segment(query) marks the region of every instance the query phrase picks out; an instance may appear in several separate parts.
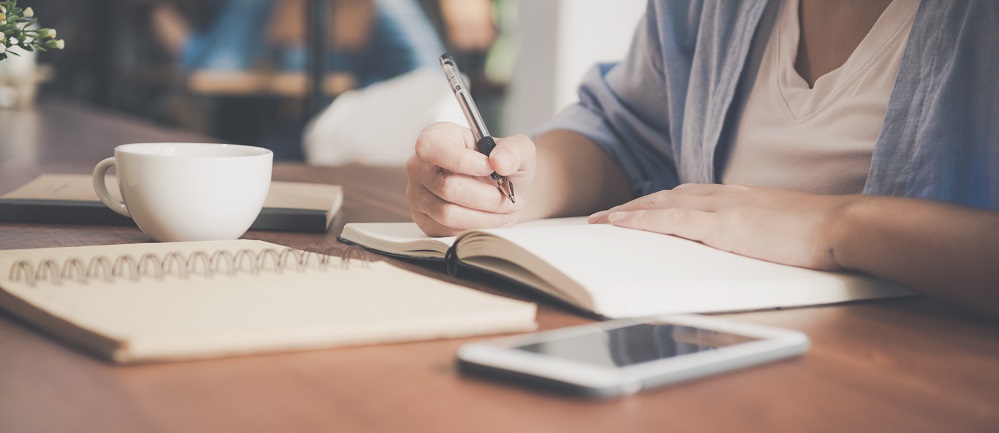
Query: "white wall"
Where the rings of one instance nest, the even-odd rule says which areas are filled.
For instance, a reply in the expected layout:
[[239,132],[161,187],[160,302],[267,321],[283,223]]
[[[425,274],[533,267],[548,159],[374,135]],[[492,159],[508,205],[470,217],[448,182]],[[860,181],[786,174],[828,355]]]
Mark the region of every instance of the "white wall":
[[577,101],[577,87],[582,78],[594,63],[619,60],[627,52],[636,26],[646,9],[646,0],[518,0],[518,16],[516,32],[518,56],[509,84],[503,135],[514,133],[530,133],[565,106]]

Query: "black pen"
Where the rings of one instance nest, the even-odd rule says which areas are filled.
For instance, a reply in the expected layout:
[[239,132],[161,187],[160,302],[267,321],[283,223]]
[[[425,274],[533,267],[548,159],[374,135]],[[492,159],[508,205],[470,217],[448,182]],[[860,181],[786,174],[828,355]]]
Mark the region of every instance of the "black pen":
[[[449,54],[445,53],[440,56],[440,63],[450,86],[468,122],[476,142],[476,148],[481,153],[488,156],[496,145],[495,141],[490,135],[460,73],[454,60]],[[513,183],[505,176],[501,176],[494,172],[490,175],[496,182],[498,189],[513,202],[515,202]]]

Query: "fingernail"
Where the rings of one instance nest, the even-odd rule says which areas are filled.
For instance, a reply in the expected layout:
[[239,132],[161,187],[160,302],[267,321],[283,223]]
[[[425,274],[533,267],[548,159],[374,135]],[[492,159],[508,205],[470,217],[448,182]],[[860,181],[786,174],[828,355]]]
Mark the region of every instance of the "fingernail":
[[602,219],[609,212],[606,210],[602,211],[600,211],[593,214],[588,217],[588,223],[596,223]]
[[623,211],[621,212],[614,212],[609,214],[608,219],[611,223],[613,223],[621,221],[625,219],[629,216],[630,212]]

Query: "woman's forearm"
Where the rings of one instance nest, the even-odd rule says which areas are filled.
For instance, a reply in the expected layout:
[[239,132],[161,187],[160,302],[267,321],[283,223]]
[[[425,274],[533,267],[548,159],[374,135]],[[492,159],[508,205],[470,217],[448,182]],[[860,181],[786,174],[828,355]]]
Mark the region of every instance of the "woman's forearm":
[[974,209],[921,200],[866,196],[841,208],[835,221],[830,227],[833,253],[838,264],[844,268],[858,270],[890,280],[923,294],[944,299],[999,318],[999,212]]
[[857,270],[894,282],[925,295],[940,298],[999,318],[999,211],[980,210],[917,199],[865,195],[822,195],[777,189],[734,185],[688,184],[648,195],[590,216],[590,223],[610,222],[615,225],[679,236],[730,252],[783,264],[823,270]]
[[537,151],[537,173],[533,188],[531,202],[525,211],[525,219],[587,215],[598,210],[622,203],[632,198],[629,191],[626,178],[620,167],[596,144],[581,134],[566,130],[553,130],[540,135],[535,140]]

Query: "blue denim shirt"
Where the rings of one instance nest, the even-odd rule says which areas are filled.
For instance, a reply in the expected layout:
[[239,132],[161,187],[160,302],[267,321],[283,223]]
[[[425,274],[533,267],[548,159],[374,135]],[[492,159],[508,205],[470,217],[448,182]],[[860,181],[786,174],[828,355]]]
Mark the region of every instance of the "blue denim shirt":
[[[597,65],[585,78],[579,92],[580,102],[564,110],[545,128],[574,130],[596,142],[626,171],[634,195],[643,195],[685,183],[713,183],[719,179],[719,162],[725,158],[734,122],[730,117],[752,42],[767,7],[767,0],[722,1],[652,0],[635,36],[630,52],[620,63]],[[999,208],[999,47],[999,2],[988,0],[923,0],[917,12],[875,148],[864,193],[924,198],[984,208]]]

